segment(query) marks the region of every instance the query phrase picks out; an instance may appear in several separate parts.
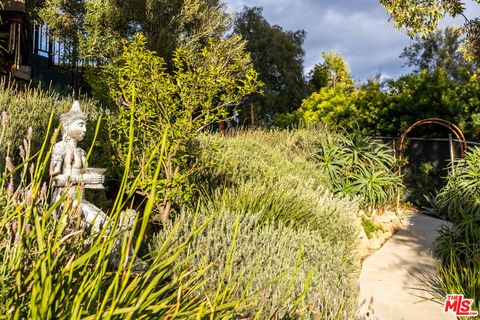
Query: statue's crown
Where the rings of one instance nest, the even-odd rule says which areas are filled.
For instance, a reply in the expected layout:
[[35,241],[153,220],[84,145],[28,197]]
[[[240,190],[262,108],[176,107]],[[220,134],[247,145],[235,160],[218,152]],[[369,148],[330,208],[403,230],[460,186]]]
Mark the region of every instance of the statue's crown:
[[87,121],[88,117],[88,113],[82,111],[78,100],[75,100],[72,105],[71,109],[67,112],[60,115],[60,120],[62,124],[67,124],[71,123],[76,120],[82,120]]

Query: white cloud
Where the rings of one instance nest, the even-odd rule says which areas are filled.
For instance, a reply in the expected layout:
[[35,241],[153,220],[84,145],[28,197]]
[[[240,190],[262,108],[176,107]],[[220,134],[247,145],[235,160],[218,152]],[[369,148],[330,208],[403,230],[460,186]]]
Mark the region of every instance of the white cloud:
[[264,17],[272,24],[278,24],[286,30],[294,30],[303,29],[308,33],[304,45],[305,53],[305,69],[307,73],[314,65],[322,60],[321,53],[333,50],[341,52],[345,57],[351,68],[353,77],[364,81],[371,75],[380,71],[396,76],[407,71],[401,68],[403,62],[398,57],[404,47],[409,44],[409,38],[394,29],[388,22],[388,17],[378,0],[340,0],[336,1],[318,0],[299,0],[295,1],[283,0],[227,0],[229,7],[232,11],[240,11],[245,6],[253,6],[262,7]]
[[[263,14],[269,23],[280,25],[286,30],[294,30],[303,29],[308,33],[304,45],[305,53],[305,71],[310,70],[317,63],[321,61],[321,52],[333,50],[341,52],[349,64],[354,78],[364,81],[373,74],[380,72],[395,78],[404,73],[408,72],[408,68],[402,68],[404,61],[398,57],[403,49],[411,43],[409,37],[394,28],[388,20],[388,15],[377,0],[233,0],[225,0],[232,11],[240,11],[245,6],[263,7]],[[471,18],[480,17],[480,6],[473,1],[467,1],[466,6],[466,16]],[[459,25],[464,23],[463,17],[455,19],[448,19],[440,24],[446,26],[455,23]]]

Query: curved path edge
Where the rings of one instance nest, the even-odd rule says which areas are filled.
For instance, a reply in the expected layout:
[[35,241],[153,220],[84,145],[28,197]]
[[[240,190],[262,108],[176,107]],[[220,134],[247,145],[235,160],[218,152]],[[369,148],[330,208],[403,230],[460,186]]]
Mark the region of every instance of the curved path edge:
[[424,279],[430,278],[435,269],[435,261],[432,257],[431,251],[432,243],[438,236],[438,227],[447,222],[421,214],[415,214],[410,219],[410,224],[403,227],[377,251],[365,259],[363,263],[359,281],[360,289],[360,319],[398,320],[423,319],[457,319],[454,315],[444,313],[442,304],[432,300]]

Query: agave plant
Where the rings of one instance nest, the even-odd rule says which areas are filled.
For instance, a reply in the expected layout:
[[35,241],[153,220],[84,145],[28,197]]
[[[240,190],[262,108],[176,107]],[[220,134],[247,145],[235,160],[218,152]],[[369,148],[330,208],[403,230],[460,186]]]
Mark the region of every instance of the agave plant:
[[360,165],[366,165],[370,167],[383,168],[390,170],[395,166],[395,159],[393,156],[393,150],[385,145],[374,140],[369,136],[362,133],[351,133],[346,136],[344,140],[345,147],[348,152],[346,153],[349,165],[351,166]]
[[318,164],[319,169],[328,174],[336,192],[359,198],[360,202],[364,209],[371,210],[392,204],[399,189],[403,188],[401,179],[394,171],[396,163],[393,153],[386,145],[377,142],[367,136],[358,134],[341,135],[330,137],[319,143],[319,150],[315,158]]
[[401,183],[396,175],[389,171],[383,170],[375,170],[364,165],[358,165],[353,172],[349,174],[349,183],[342,190],[343,193],[358,197],[361,199],[361,203],[367,209],[372,210],[392,203],[396,196],[397,188]]
[[338,184],[345,179],[345,172],[344,168],[348,166],[348,157],[345,153],[345,149],[341,140],[333,138],[334,137],[327,136],[326,140],[320,141],[320,147],[314,158],[318,164],[319,169],[323,172],[327,174],[331,181],[334,186],[338,187]]

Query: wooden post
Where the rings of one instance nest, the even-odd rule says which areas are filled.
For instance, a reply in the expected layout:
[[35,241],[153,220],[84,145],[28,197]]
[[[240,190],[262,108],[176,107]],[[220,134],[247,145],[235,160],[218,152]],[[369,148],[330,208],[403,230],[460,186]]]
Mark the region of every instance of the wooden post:
[[[402,150],[398,150],[398,156],[395,142],[395,137],[392,138],[392,143],[394,155],[394,159],[395,159],[398,166],[398,175],[401,180],[402,175],[401,164],[402,154]],[[396,209],[397,215],[400,211],[400,199],[401,201],[400,187],[397,187],[397,194],[396,205]]]
[[451,169],[453,174],[455,174],[455,170],[454,165],[455,156],[453,146],[453,141],[452,134],[449,134],[449,147],[450,151]]
[[221,122],[219,123],[220,127],[220,132],[222,137],[226,136],[225,135],[225,123],[223,122]]
[[250,109],[251,123],[251,124],[252,129],[255,125],[255,121],[254,106],[252,102],[250,105]]

